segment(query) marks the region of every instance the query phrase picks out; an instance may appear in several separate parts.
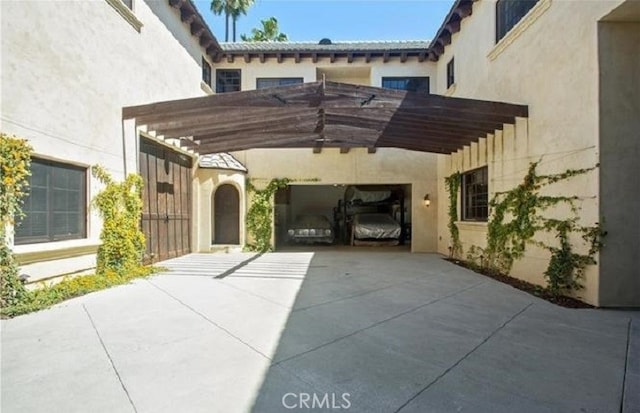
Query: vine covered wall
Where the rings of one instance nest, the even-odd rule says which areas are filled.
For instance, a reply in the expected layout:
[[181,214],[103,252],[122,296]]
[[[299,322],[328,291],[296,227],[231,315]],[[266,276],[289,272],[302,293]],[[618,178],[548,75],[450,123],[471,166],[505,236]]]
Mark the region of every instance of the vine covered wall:
[[27,292],[19,278],[18,267],[14,256],[9,246],[9,239],[8,228],[16,224],[16,220],[24,215],[21,208],[24,197],[28,195],[28,190],[32,149],[25,139],[0,133],[0,272],[0,287],[1,291],[0,306],[4,307],[13,304],[22,300]]
[[[489,203],[490,214],[487,226],[486,248],[471,244],[466,257],[467,263],[473,267],[499,274],[509,274],[515,262],[524,257],[527,245],[535,245],[550,252],[550,257],[544,275],[548,290],[555,295],[569,294],[582,288],[585,271],[587,266],[596,264],[596,255],[603,245],[602,239],[606,233],[602,230],[599,221],[589,225],[582,225],[580,218],[580,209],[576,203],[582,198],[577,195],[567,195],[553,196],[541,194],[541,189],[579,175],[584,175],[594,170],[599,166],[581,169],[568,169],[558,174],[540,175],[536,172],[539,162],[530,163],[528,170],[521,183],[511,190],[495,193]],[[449,228],[452,241],[452,256],[457,257],[462,251],[457,225],[457,195],[460,183],[460,173],[456,172],[444,180],[449,193]],[[567,206],[568,214],[565,218],[548,218],[543,212],[561,205]],[[555,242],[542,242],[538,236],[545,233],[552,235]]]
[[143,204],[142,195],[143,180],[139,174],[130,174],[121,182],[115,182],[107,171],[99,166],[94,166],[91,171],[93,176],[105,185],[104,189],[94,197],[93,202],[103,220],[103,224],[100,238],[102,242],[97,252],[97,273],[102,274],[111,272],[122,275],[127,272],[136,271],[141,265],[145,248],[145,238],[140,228],[140,222]]

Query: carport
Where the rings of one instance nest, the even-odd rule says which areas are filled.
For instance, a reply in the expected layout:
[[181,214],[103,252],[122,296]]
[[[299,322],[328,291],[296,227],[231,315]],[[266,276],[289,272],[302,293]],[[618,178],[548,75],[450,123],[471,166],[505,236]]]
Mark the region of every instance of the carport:
[[144,126],[151,134],[164,139],[176,139],[183,146],[201,153],[226,152],[257,148],[313,148],[314,152],[321,152],[324,147],[337,147],[344,151],[357,147],[365,147],[373,151],[380,147],[392,147],[420,151],[450,154],[508,124],[515,124],[515,117],[528,117],[528,107],[524,105],[459,98],[324,81],[303,84],[221,94],[123,108],[123,119],[135,119],[136,126]]
[[[123,115],[126,126],[140,128],[156,140],[177,146],[194,154],[240,152],[251,149],[269,150],[311,148],[309,162],[320,161],[328,152],[345,154],[345,160],[355,152],[374,155],[379,148],[380,159],[387,151],[408,150],[415,154],[433,153],[448,154],[458,151],[508,124],[515,124],[516,117],[527,117],[528,106],[505,103],[466,99],[325,81],[310,83],[163,102],[124,108]],[[331,193],[331,185],[385,184],[392,188],[399,185],[405,188],[408,201],[412,182],[393,174],[388,181],[363,182],[342,176],[330,179],[322,175],[326,169],[322,169],[319,177],[325,187],[325,194]],[[193,232],[210,226],[205,222],[197,223],[198,211],[212,208],[201,200],[211,198],[207,192],[194,202]],[[244,177],[234,176],[232,182],[240,193],[240,205],[244,205]],[[429,191],[419,190],[413,184],[413,203],[419,202]],[[411,228],[404,229],[406,221],[396,217],[403,230],[400,240],[405,239]],[[224,182],[210,178],[210,186],[214,191]],[[208,247],[202,240],[210,238],[200,236],[198,251],[205,251]],[[359,159],[372,166],[375,155]],[[421,173],[412,183],[424,180]],[[153,239],[155,234],[151,232],[146,237]],[[298,166],[305,169],[309,163]]]

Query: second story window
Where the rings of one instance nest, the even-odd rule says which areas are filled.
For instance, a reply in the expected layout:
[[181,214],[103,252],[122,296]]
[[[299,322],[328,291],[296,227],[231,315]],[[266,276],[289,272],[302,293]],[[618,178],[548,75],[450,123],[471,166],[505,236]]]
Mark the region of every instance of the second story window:
[[241,90],[241,69],[216,69],[216,93],[236,92]]
[[405,90],[414,92],[425,93],[429,94],[429,77],[382,77],[382,87],[385,88],[400,90]]
[[202,57],[202,81],[211,87],[211,67],[210,65],[204,57]]
[[498,0],[496,4],[496,42],[503,38],[535,5],[539,0]]
[[272,87],[283,86],[295,84],[299,84],[303,83],[303,78],[299,77],[294,77],[290,78],[256,78],[256,88],[260,89]]
[[487,221],[488,217],[488,167],[484,167],[462,174],[462,212],[463,220],[468,221]]
[[452,57],[450,61],[447,64],[447,89],[452,86],[455,82],[455,73],[454,58]]

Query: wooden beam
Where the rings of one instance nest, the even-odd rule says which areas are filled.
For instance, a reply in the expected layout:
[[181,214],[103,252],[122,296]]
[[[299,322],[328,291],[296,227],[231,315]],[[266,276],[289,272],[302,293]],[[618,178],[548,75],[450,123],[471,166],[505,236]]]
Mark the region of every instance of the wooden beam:
[[334,63],[336,59],[336,57],[335,53],[330,53],[330,63]]
[[442,44],[444,46],[451,44],[451,39],[452,37],[450,32],[446,30],[442,32],[438,39],[438,42]]
[[244,53],[243,58],[244,56],[244,62],[246,63],[250,63],[252,59],[251,54],[249,53]]
[[471,15],[472,15],[472,7],[473,3],[471,2],[461,2],[455,10],[454,13],[460,17],[460,19],[462,19]]
[[201,24],[197,22],[193,22],[190,27],[190,31],[193,36],[199,37],[206,31],[205,27]]
[[196,18],[197,17],[196,13],[192,10],[186,8],[182,8],[180,9],[181,17],[181,21],[187,24],[191,24]]
[[318,61],[318,54],[316,53],[312,53],[312,61],[313,63],[317,63]]
[[169,3],[171,7],[175,8],[179,8],[188,0],[169,0]]
[[461,21],[460,19],[453,19],[445,25],[445,29],[449,31],[451,34],[456,33],[460,31]]
[[202,154],[220,152],[230,152],[250,149],[269,148],[307,148],[313,146],[314,139],[317,138],[317,135],[310,135],[305,137],[295,136],[278,136],[274,135],[267,140],[263,138],[261,140],[254,143],[248,143],[236,141],[235,142],[213,143],[201,144],[197,151]]
[[276,55],[278,64],[283,62],[283,54],[280,52],[279,51]]
[[233,122],[222,126],[215,124],[206,124],[199,126],[188,126],[168,129],[156,129],[156,132],[170,138],[175,137],[207,135],[216,136],[223,136],[254,132],[265,132],[273,130],[290,130],[294,131],[303,129],[312,130],[315,123],[315,111],[310,115],[299,115],[275,117],[267,120],[263,120],[252,122]]
[[372,58],[371,53],[367,52],[366,54],[365,52],[365,61],[366,63],[370,63]]
[[[485,135],[487,132],[487,128],[469,125],[468,124],[462,125],[454,123],[446,123],[430,121],[415,117],[408,117],[404,118],[400,117],[386,118],[383,115],[376,119],[367,117],[331,114],[327,114],[327,124],[334,125],[332,124],[364,128],[380,131],[390,128],[397,127],[410,128],[417,131],[437,131],[449,134],[462,136],[473,135]],[[494,128],[489,130],[496,130]]]
[[427,56],[427,52],[425,51],[421,51],[418,56],[418,60],[419,62],[423,62],[425,61]]
[[123,113],[124,119],[129,119],[143,116],[144,115],[155,115],[164,114],[169,117],[176,117],[179,113],[183,113],[195,110],[210,111],[223,107],[236,107],[240,108],[253,107],[282,107],[283,104],[272,98],[272,94],[281,92],[286,94],[307,93],[311,93],[315,94],[321,82],[315,82],[265,89],[254,90],[235,93],[225,93],[207,96],[154,103],[143,105],[127,107],[123,108]]
[[163,118],[148,122],[146,124],[150,130],[162,130],[162,129],[213,124],[223,126],[237,122],[248,122],[257,120],[261,120],[288,115],[298,115],[306,113],[315,113],[315,109],[311,108],[286,108],[282,107],[274,108],[246,108],[246,110],[241,110],[233,108],[218,108],[204,112],[197,112],[189,116],[185,115],[177,117]]
[[367,153],[370,154],[375,154],[377,150],[377,148],[375,147],[368,147],[367,149]]
[[401,52],[400,57],[400,59],[401,63],[405,63],[406,62],[408,57],[406,52]]
[[295,63],[300,63],[301,59],[301,57],[300,53],[296,52],[294,55],[294,59]]
[[215,44],[215,40],[208,36],[208,34],[203,34],[200,38],[199,43],[203,48],[207,49],[211,46]]
[[436,43],[431,46],[431,48],[436,55],[439,56],[443,54],[444,52],[444,45],[441,43],[437,41],[436,42]]
[[383,54],[383,62],[386,63],[389,61],[390,56],[389,52],[385,51]]
[[350,63],[348,64],[353,63],[354,58],[354,54],[351,52],[350,51],[347,55],[347,62]]
[[342,146],[341,148],[340,146],[340,153],[342,154],[346,154],[350,151],[350,147],[346,147]]

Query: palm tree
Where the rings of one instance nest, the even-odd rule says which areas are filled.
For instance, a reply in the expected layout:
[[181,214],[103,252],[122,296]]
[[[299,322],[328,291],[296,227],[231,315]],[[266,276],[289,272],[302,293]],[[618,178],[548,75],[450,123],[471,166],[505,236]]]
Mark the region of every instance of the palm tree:
[[233,39],[234,43],[236,40],[236,20],[242,15],[246,15],[248,10],[255,2],[255,0],[212,0],[211,5],[211,11],[216,15],[222,15],[224,12],[225,18],[225,42],[229,42],[229,18],[232,18],[233,25],[232,29]]
[[230,14],[232,18],[233,27],[232,31],[233,35],[233,42],[236,42],[236,23],[238,18],[242,15],[246,15],[249,8],[252,7],[256,0],[226,0],[232,3],[231,13]]
[[241,39],[246,42],[284,42],[288,40],[288,36],[285,34],[280,32],[277,19],[275,17],[271,17],[261,21],[262,27],[261,29],[257,28],[252,28],[252,35],[248,36],[244,34],[241,35]]
[[229,37],[229,8],[228,10],[229,5],[226,0],[212,0],[210,8],[212,12],[216,15],[220,15],[224,13],[225,15],[225,42],[227,42]]

